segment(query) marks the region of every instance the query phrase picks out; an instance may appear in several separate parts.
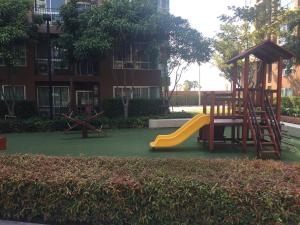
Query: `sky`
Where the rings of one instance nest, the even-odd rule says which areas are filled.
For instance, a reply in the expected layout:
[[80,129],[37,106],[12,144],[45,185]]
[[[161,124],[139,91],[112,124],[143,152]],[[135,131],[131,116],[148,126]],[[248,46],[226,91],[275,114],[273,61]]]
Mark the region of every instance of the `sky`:
[[[170,12],[176,16],[180,16],[185,19],[188,19],[192,27],[196,29],[200,32],[207,37],[214,37],[217,32],[218,32],[220,23],[217,17],[228,12],[227,7],[232,5],[239,6],[245,6],[245,0],[179,0],[170,0]],[[226,86],[230,87],[229,83],[223,78],[219,75],[220,71],[211,63],[207,63],[202,65],[201,64],[200,73],[200,80],[201,86],[203,91],[216,90],[226,90]],[[199,69],[198,65],[192,65],[183,75],[180,82],[181,84],[185,80],[199,80]],[[171,80],[171,86],[172,88],[174,78],[172,75]]]

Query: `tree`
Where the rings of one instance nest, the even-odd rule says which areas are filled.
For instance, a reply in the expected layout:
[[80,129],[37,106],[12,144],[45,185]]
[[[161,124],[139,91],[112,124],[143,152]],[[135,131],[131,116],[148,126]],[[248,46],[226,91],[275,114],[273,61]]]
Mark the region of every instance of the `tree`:
[[198,63],[198,64],[207,62],[210,60],[212,52],[211,43],[212,45],[212,39],[206,38],[200,33],[196,30],[190,27],[189,21],[183,19],[180,17],[175,17],[171,15],[168,19],[170,20],[169,24],[164,28],[167,32],[170,40],[167,48],[168,56],[165,60],[167,61],[168,69],[168,77],[174,74],[175,78],[174,85],[169,94],[168,98],[168,102],[169,102],[175,90],[176,86],[180,81],[183,73],[194,63]]
[[[292,10],[287,12],[284,17],[284,23],[283,28],[285,29],[282,29],[280,35],[285,47],[291,51],[296,55],[296,62],[299,63],[300,59],[300,9],[296,9],[298,10]],[[292,68],[292,64],[290,62],[287,68],[291,69]]]
[[183,84],[183,90],[186,91],[192,91],[190,90],[195,89],[199,87],[199,85],[198,81],[193,81],[185,80]]
[[[229,79],[231,78],[231,66],[226,64],[227,61],[240,52],[262,42],[263,40],[272,39],[275,41],[280,34],[286,13],[286,9],[280,8],[279,0],[264,0],[252,7],[229,7],[233,15],[230,16],[226,15],[219,16],[221,22],[220,31],[217,35],[214,45],[216,52],[213,57],[215,63],[222,73],[221,75]],[[241,71],[241,65],[239,65],[237,70]]]
[[[173,16],[167,13],[162,13],[157,10],[157,6],[154,1],[148,0],[114,0],[104,1],[102,5],[93,7],[85,12],[79,14],[76,11],[76,1],[74,0],[62,9],[63,21],[62,28],[65,33],[60,40],[61,47],[67,50],[70,59],[75,61],[79,59],[99,56],[112,51],[117,46],[121,46],[123,59],[126,55],[127,46],[131,46],[138,42],[142,42],[146,43],[143,50],[148,57],[151,65],[157,63],[158,57],[160,63],[169,65],[170,72],[175,72],[177,78],[176,85],[182,73],[192,62],[204,62],[209,60],[211,52],[209,40],[205,38],[198,32],[190,27],[189,23],[181,18]],[[135,69],[131,70],[122,70],[122,79],[123,86],[133,86]],[[132,88],[127,90],[125,95],[121,96],[124,110],[124,117],[127,118],[130,99],[132,92]],[[135,56],[132,63],[135,64]]]
[[20,56],[20,47],[24,46],[28,42],[32,40],[36,37],[37,29],[35,22],[37,22],[34,17],[31,21],[28,14],[33,4],[33,1],[27,0],[0,0],[0,54],[5,66],[7,69],[7,84],[12,88],[6,94],[1,88],[0,95],[4,100],[7,109],[10,116],[15,116],[15,105],[16,99],[15,86],[13,81],[15,78],[15,71],[18,60]]

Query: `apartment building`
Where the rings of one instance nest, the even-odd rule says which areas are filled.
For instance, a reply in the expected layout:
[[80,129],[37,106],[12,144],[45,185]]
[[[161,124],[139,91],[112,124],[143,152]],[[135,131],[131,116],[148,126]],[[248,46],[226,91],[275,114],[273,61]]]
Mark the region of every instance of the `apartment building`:
[[[130,98],[143,98],[147,99],[160,98],[162,93],[162,84],[167,79],[161,68],[164,68],[157,63],[152,63],[145,53],[144,43],[134,43],[125,47],[127,54],[120,54],[121,50],[118,46],[102,60],[94,60],[82,61],[78,63],[75,74],[64,60],[57,48],[51,43],[51,54],[52,100],[54,112],[58,114],[66,111],[70,107],[74,110],[83,110],[87,106],[100,107],[102,99],[117,97],[130,93]],[[17,100],[27,100],[36,102],[38,107],[41,112],[48,113],[50,105],[49,100],[48,53],[48,46],[46,28],[46,24],[39,27],[40,37],[37,44],[27,44],[17,49],[19,58],[16,63],[16,74],[11,82],[7,80],[7,71],[0,53],[0,86],[3,90],[4,94],[8,96],[10,92],[14,91]],[[51,41],[61,34],[54,22],[60,20],[59,9],[62,5],[67,3],[67,0],[35,0],[33,8],[33,13],[38,14],[48,14],[51,18],[50,29]],[[103,0],[85,0],[77,4],[78,10],[84,10],[92,4],[101,4]],[[156,0],[158,5],[158,10],[169,11],[169,0]],[[131,78],[130,87],[128,83],[124,83],[124,78],[125,74]]]

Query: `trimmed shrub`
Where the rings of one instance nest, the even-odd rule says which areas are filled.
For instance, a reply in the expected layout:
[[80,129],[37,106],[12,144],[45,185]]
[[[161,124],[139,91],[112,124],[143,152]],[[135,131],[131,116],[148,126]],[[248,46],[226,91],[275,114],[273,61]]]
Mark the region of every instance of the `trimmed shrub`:
[[[65,119],[61,118],[55,118],[51,120],[44,118],[32,118],[24,120],[0,120],[0,133],[23,132],[37,132],[58,131],[62,131],[68,126],[66,125],[70,122]],[[92,122],[91,124],[97,127],[104,126],[102,127],[108,129],[117,128],[144,128],[148,127],[148,123],[149,117],[144,117],[134,118],[132,117],[125,120],[124,118],[117,118],[113,119],[105,118],[101,118]]]
[[[31,101],[16,101],[15,108],[15,113],[16,117],[22,119],[26,119],[32,117],[37,116],[37,108],[35,103]],[[4,101],[0,101],[0,118],[4,118],[8,113],[6,105],[5,105]]]
[[[23,132],[36,132],[59,131],[63,131],[67,127],[68,121],[63,118],[57,117],[51,120],[47,118],[37,117],[27,119],[19,120],[20,119],[12,120],[0,120],[0,133]],[[194,114],[183,112],[179,112],[177,113],[173,113],[165,115],[159,115],[148,117],[130,117],[127,119],[122,118],[124,117],[114,118],[102,117],[98,119],[90,122],[97,127],[101,126],[106,129],[125,128],[147,128],[149,123],[148,122],[150,118],[156,119],[177,118],[190,118],[194,116]]]
[[283,97],[282,100],[282,114],[284,115],[291,116],[300,117],[300,98],[299,96],[295,96],[293,97]]
[[[156,115],[163,113],[163,100],[159,99],[134,99],[129,101],[129,116],[132,117]],[[103,109],[105,113],[106,116],[110,118],[116,117],[120,117],[124,115],[123,105],[121,99],[106,99],[104,100],[103,101]]]
[[8,114],[6,105],[5,105],[4,101],[0,101],[0,118],[4,118],[4,116]]
[[0,156],[0,218],[4,219],[57,224],[97,225],[102,224],[118,225],[123,224],[138,224],[177,225],[181,224],[246,225],[254,224],[259,225],[298,225],[300,218],[300,176],[300,164],[285,164],[278,162],[267,161],[229,160],[213,160],[137,159],[51,157],[37,156]]
[[17,118],[25,119],[30,118],[36,116],[37,116],[37,108],[35,103],[31,101],[18,101],[15,106],[15,111]]

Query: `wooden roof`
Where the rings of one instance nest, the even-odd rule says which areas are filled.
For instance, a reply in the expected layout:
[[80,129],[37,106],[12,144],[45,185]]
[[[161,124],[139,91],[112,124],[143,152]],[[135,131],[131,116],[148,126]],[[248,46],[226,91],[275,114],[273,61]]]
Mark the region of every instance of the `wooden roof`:
[[295,57],[295,55],[289,51],[269,40],[263,42],[263,43],[253,47],[241,53],[233,58],[227,62],[227,64],[231,64],[250,55],[254,55],[257,58],[269,64],[273,63],[277,61],[282,57],[284,59],[290,59],[294,57]]

